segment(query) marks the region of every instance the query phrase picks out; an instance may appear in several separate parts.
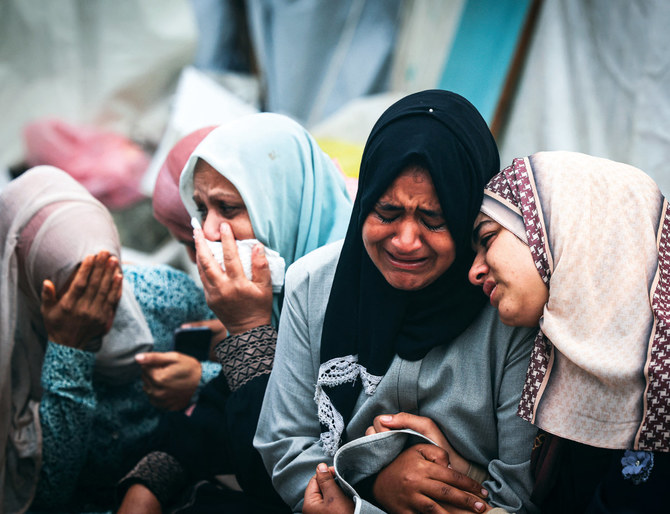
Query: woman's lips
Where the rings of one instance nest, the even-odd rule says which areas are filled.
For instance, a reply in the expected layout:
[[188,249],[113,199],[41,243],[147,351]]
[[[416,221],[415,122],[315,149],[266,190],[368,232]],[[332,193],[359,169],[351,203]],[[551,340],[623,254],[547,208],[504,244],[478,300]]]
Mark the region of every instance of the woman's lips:
[[399,257],[394,255],[387,251],[386,252],[387,258],[394,267],[407,270],[414,270],[423,266],[428,260],[427,258],[411,258]]
[[497,285],[495,281],[489,280],[491,281],[486,281],[483,285],[483,290],[484,294],[490,298]]

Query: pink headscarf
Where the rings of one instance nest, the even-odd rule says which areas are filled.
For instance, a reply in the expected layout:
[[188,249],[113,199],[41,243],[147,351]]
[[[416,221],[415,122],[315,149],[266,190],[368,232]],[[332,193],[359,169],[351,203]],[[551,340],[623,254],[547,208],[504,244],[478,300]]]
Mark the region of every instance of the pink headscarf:
[[179,180],[182,170],[190,156],[198,145],[216,126],[209,126],[197,130],[182,138],[170,151],[157,177],[153,197],[153,203],[154,217],[170,231],[177,239],[185,241],[192,241],[193,230],[190,223],[190,216],[182,203],[179,191]]
[[[110,212],[69,174],[52,166],[39,166],[27,171],[7,185],[0,194],[0,317],[0,512],[24,512],[33,500],[42,459],[42,437],[39,419],[39,408],[41,371],[47,336],[40,311],[42,282],[49,277],[59,290],[86,256],[105,250],[119,257],[121,244]],[[111,330],[103,338],[102,347],[96,354],[95,379],[112,383],[126,383],[139,377],[139,369],[133,358],[136,353],[149,350],[153,344],[152,335],[130,285],[124,281],[124,289]]]

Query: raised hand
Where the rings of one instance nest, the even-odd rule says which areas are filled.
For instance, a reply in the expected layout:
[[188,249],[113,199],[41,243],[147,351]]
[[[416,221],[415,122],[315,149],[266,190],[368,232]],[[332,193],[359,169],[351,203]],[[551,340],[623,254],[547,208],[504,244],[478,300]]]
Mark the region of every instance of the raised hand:
[[271,275],[263,247],[260,243],[252,249],[252,281],[245,276],[231,229],[227,222],[220,225],[220,234],[224,258],[225,272],[214,258],[205,241],[203,232],[199,229],[194,229],[198,268],[208,305],[226,327],[230,334],[238,334],[259,326],[270,323],[272,310],[272,294]]
[[107,251],[102,251],[97,254],[86,256],[80,265],[60,292],[57,292],[53,282],[49,279],[43,282],[41,294],[41,312],[49,340],[59,344],[79,349],[91,349],[91,342],[105,335],[111,328],[118,303],[121,297],[123,277],[120,268],[118,259]]
[[324,462],[317,466],[316,474],[310,480],[304,494],[303,513],[308,514],[349,514],[354,512],[354,503],[341,489],[335,481],[333,467],[329,468]]

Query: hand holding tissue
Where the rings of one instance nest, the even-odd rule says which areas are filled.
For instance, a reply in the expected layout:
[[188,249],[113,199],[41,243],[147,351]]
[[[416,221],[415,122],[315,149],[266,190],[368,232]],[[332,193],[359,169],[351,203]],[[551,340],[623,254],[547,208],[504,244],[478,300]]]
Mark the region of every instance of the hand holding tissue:
[[[265,246],[265,255],[267,259],[271,275],[271,280],[273,293],[277,293],[281,291],[284,283],[285,267],[285,262],[279,253]],[[247,239],[245,240],[236,240],[238,254],[246,277],[250,280],[252,279],[251,260],[251,255],[253,247],[260,242],[256,239]],[[225,271],[222,245],[220,241],[211,241],[205,238],[207,244],[214,257],[221,266],[221,268]],[[191,225],[195,228],[202,230],[201,224],[196,217],[191,218]]]

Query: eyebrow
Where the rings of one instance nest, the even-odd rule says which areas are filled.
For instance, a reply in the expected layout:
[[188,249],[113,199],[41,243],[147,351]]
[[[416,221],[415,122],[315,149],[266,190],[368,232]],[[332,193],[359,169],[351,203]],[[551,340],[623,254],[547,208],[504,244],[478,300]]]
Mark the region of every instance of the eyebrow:
[[[232,201],[230,202],[240,201],[244,204],[244,200],[241,197],[241,195],[236,195],[235,193],[226,191],[218,191],[214,190],[208,197],[212,198],[217,201]],[[192,198],[196,203],[200,199],[200,195],[195,191]]]
[[[404,208],[400,206],[384,202],[377,202],[376,207],[383,210],[387,211],[396,212],[404,211]],[[419,212],[429,217],[434,218],[445,218],[441,210],[435,210],[420,208],[416,208]]]
[[480,232],[483,226],[487,224],[488,223],[493,223],[493,221],[489,219],[486,219],[477,224],[473,230],[472,237],[472,243],[476,245],[477,244],[479,243],[480,239]]

